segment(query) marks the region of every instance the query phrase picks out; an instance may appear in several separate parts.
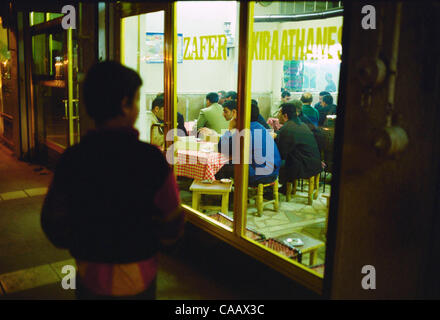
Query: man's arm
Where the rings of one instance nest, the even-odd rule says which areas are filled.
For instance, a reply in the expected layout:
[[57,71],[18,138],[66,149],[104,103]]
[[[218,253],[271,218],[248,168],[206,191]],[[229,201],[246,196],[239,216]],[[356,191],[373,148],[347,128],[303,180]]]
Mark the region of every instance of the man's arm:
[[204,112],[203,108],[201,111],[200,109],[200,113],[197,121],[197,131],[201,128],[205,127],[207,122],[207,120],[204,113]]
[[290,134],[289,136],[287,129],[288,128],[282,128],[278,133],[275,141],[276,141],[278,148],[279,151],[282,159],[285,160],[287,159],[287,156],[292,148],[293,148],[294,143],[293,139],[289,139]]

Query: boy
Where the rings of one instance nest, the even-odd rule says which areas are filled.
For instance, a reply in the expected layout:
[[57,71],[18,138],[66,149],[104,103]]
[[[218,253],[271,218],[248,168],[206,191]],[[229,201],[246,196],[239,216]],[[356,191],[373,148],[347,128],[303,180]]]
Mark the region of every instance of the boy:
[[60,248],[67,248],[76,260],[78,271],[76,279],[76,294],[78,299],[154,299],[157,269],[157,253],[161,244],[169,244],[176,240],[183,231],[184,217],[180,209],[180,200],[173,172],[158,148],[138,140],[139,132],[133,128],[139,112],[139,89],[143,83],[137,73],[116,62],[107,61],[96,64],[89,70],[84,83],[84,99],[87,111],[96,124],[96,129],[88,132],[78,144],[66,149],[59,159],[52,182],[43,205],[41,220],[43,230],[54,245]]

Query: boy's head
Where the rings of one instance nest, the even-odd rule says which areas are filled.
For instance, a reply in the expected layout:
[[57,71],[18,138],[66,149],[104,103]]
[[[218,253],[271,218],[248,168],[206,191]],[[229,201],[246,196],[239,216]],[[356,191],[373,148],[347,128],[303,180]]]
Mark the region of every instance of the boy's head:
[[125,125],[133,126],[139,113],[139,89],[142,85],[142,81],[138,74],[133,70],[126,67],[115,61],[107,61],[97,63],[90,68],[86,76],[83,86],[84,96],[84,100],[87,112],[95,122],[97,126],[103,125],[110,120],[120,118]]
[[163,94],[162,96],[158,96],[153,100],[152,105],[152,110],[153,114],[155,114],[158,119],[162,121],[164,120],[164,101]]

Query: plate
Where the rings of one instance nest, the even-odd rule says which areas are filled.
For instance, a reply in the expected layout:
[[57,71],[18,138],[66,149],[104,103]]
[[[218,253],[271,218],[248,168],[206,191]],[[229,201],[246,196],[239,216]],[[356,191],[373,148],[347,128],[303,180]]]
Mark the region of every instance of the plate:
[[223,183],[229,183],[233,180],[229,179],[221,179],[220,181]]

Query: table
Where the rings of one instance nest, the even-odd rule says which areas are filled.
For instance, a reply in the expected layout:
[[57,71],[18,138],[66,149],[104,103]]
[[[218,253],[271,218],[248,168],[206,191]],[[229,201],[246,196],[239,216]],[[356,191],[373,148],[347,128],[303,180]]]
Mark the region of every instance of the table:
[[229,161],[229,158],[222,154],[217,152],[207,152],[191,150],[182,150],[177,150],[177,159],[175,167],[176,171],[176,175],[191,178],[198,180],[215,180],[215,175],[221,168],[225,164]]
[[304,246],[296,246],[295,248],[299,249],[303,255],[307,253],[310,253],[309,264],[311,266],[316,265],[317,259],[317,250],[325,245],[324,242],[305,235],[301,233],[294,232],[280,237],[278,237],[274,238],[282,243],[284,243],[283,241],[288,238],[299,238],[304,242]]

